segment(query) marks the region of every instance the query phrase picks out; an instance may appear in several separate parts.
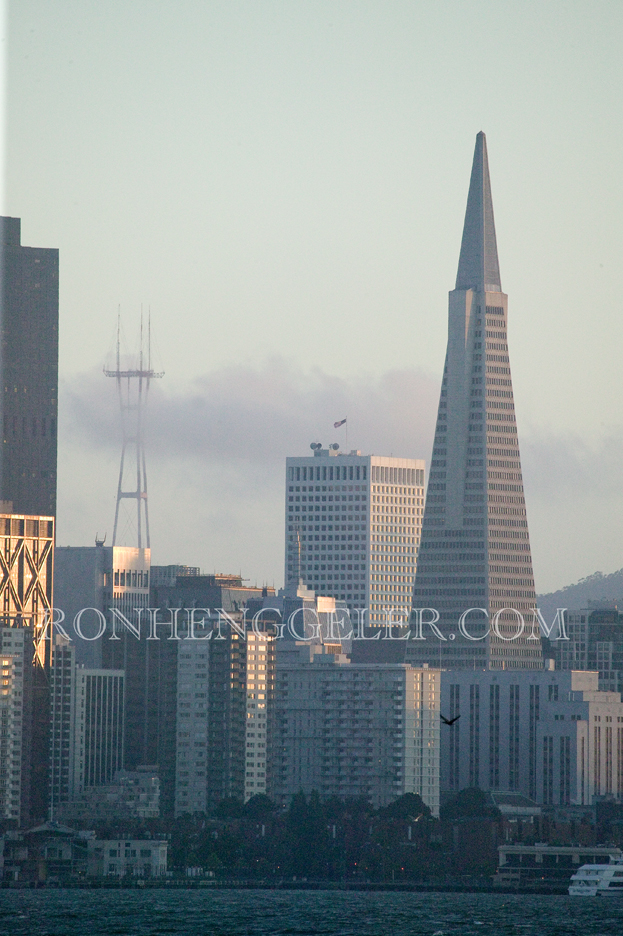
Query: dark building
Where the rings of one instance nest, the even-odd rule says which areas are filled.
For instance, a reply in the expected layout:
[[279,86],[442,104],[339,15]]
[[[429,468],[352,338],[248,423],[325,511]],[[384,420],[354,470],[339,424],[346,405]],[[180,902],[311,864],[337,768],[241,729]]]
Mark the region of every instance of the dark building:
[[20,241],[20,219],[4,217],[0,219],[0,377],[1,423],[3,430],[0,464],[0,501],[12,505],[11,510],[18,514],[54,516],[56,512],[57,460],[59,258],[57,249],[24,247]]
[[124,767],[131,771],[145,765],[153,765],[160,780],[160,807],[162,815],[171,815],[174,803],[176,727],[178,641],[168,639],[171,635],[170,625],[157,623],[153,635],[158,639],[147,639],[147,633],[141,633],[140,640],[123,628],[119,632],[119,640],[110,640],[108,634],[102,641],[103,668],[123,670],[125,675]]
[[[242,610],[251,601],[275,594],[274,588],[270,588],[245,585],[241,576],[224,574],[197,575],[194,569],[188,571],[186,567],[152,567],[152,586],[150,592],[150,606],[159,608],[163,612],[170,608],[200,608],[221,609],[228,613]],[[186,570],[181,574],[166,577],[162,575],[162,570],[175,569]]]
[[616,602],[588,602],[594,606],[580,610],[570,610],[565,613],[566,630],[569,640],[559,639],[548,640],[544,649],[547,656],[554,659],[556,669],[567,670],[584,670],[597,671],[599,675],[599,689],[603,691],[611,691],[623,693],[623,614],[619,611]]
[[[507,338],[507,298],[501,287],[485,135],[479,132],[476,143],[455,289],[449,295],[448,341],[413,597],[413,608],[431,608],[439,611],[439,637],[429,632],[424,640],[409,641],[406,660],[415,665],[426,663],[440,667],[494,669],[541,669],[542,656],[538,625],[534,635],[531,628],[535,594]],[[471,613],[460,628],[461,616],[471,608]],[[523,633],[519,614],[527,618]]]

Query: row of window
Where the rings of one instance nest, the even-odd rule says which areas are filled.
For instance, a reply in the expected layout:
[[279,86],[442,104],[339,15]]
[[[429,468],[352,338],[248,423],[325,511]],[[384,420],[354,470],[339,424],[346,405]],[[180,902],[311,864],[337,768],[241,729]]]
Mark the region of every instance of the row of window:
[[17,436],[21,428],[21,435],[25,436],[29,435],[33,438],[55,438],[56,434],[56,419],[44,417],[42,419],[33,416],[30,420],[25,416],[21,417],[21,421],[18,416],[9,417],[5,415],[3,422],[4,439],[6,439],[11,431],[12,436]]
[[288,481],[326,481],[367,480],[367,466],[359,466],[334,465],[326,466],[317,465],[313,466],[293,467],[288,468]]

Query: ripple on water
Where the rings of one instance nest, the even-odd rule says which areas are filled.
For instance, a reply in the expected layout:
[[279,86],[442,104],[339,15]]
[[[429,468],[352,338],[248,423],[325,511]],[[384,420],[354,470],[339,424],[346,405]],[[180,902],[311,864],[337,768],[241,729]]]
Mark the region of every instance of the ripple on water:
[[0,890],[0,936],[181,936],[370,936],[470,936],[489,932],[497,936],[612,936],[623,935],[623,905],[560,897],[534,897],[501,895],[388,893],[272,891],[256,890],[206,892],[202,891],[54,890],[22,891]]

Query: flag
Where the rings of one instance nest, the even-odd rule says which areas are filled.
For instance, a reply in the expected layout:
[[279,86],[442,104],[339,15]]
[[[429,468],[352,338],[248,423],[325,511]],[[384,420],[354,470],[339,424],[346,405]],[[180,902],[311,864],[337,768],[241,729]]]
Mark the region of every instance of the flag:
[[347,421],[346,417],[345,419],[342,420],[334,423],[334,429],[336,429],[340,427],[346,423]]

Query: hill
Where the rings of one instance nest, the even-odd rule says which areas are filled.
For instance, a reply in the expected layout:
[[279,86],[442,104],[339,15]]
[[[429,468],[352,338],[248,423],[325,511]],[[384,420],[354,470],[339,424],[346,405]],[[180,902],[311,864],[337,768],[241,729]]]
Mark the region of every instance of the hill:
[[537,602],[548,624],[555,614],[557,608],[577,609],[586,608],[589,601],[614,600],[618,602],[619,610],[623,610],[623,568],[613,573],[605,575],[598,571],[574,584],[554,592],[537,596]]

